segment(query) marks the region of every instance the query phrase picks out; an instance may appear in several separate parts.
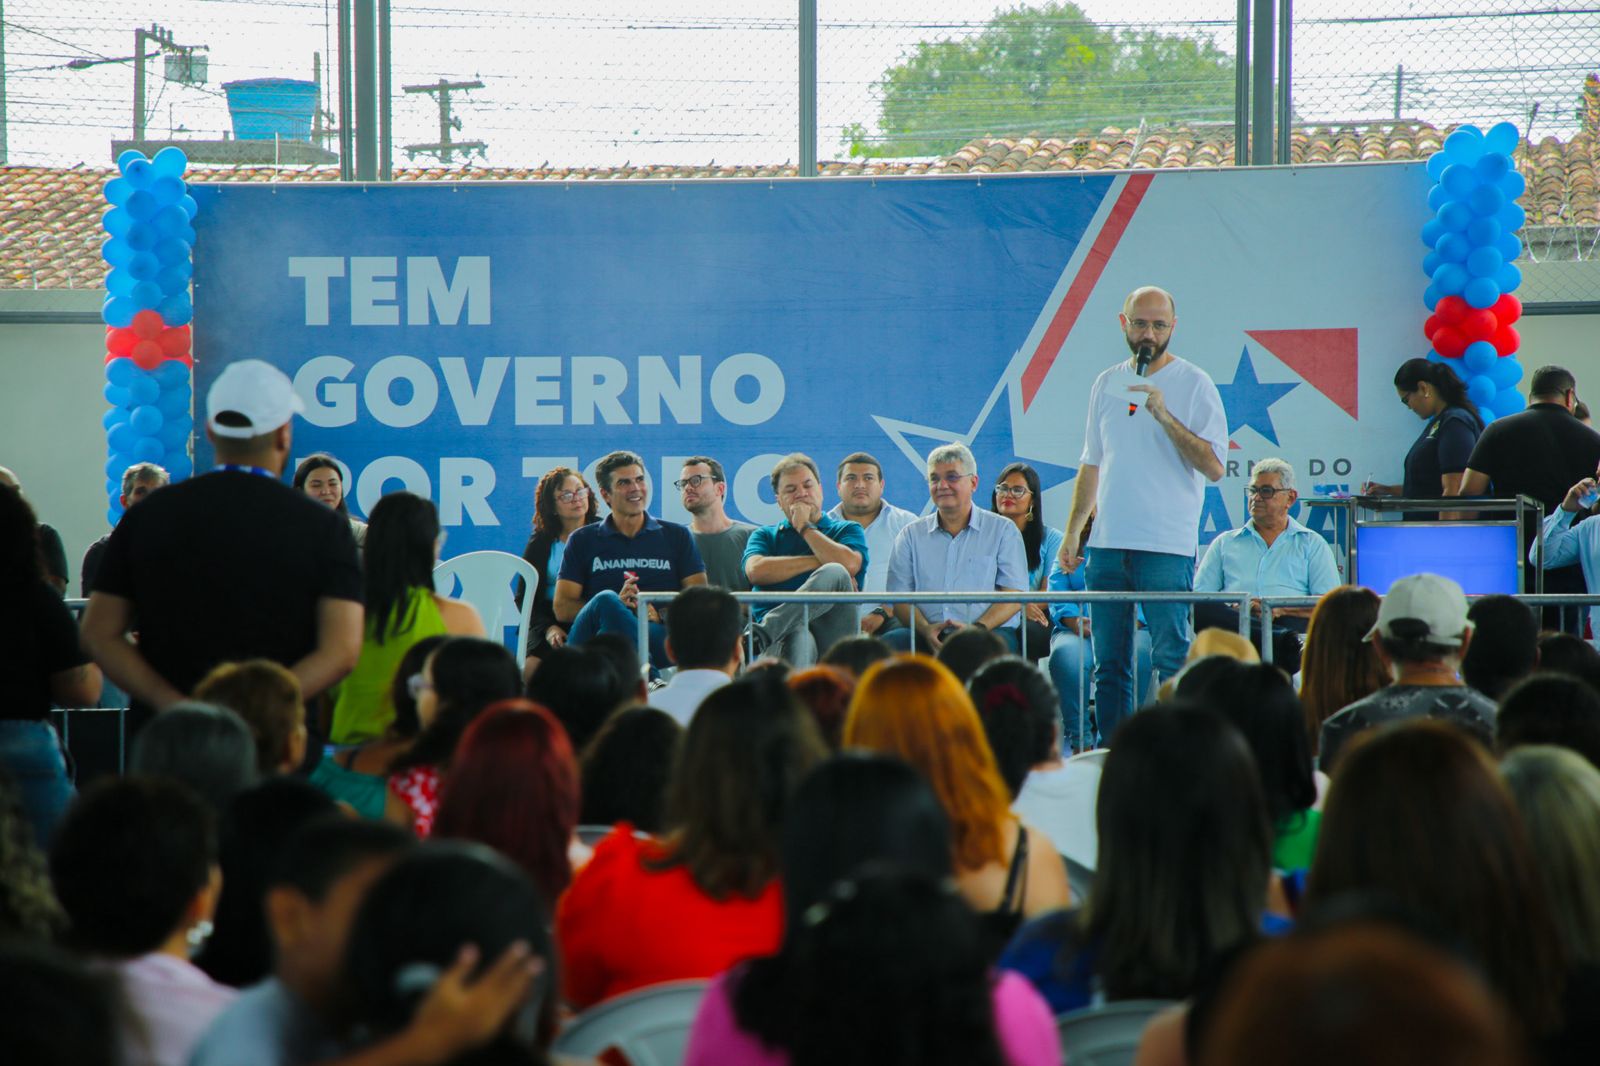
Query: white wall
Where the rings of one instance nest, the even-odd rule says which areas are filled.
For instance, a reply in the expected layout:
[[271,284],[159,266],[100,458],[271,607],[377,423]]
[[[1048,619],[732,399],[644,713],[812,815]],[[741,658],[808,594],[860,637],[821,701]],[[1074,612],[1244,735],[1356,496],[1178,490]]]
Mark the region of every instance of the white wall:
[[1523,340],[1519,359],[1528,374],[1540,366],[1550,364],[1562,365],[1572,371],[1577,379],[1579,396],[1587,401],[1592,409],[1600,409],[1600,314],[1552,316],[1531,315],[1523,318],[1516,326]]

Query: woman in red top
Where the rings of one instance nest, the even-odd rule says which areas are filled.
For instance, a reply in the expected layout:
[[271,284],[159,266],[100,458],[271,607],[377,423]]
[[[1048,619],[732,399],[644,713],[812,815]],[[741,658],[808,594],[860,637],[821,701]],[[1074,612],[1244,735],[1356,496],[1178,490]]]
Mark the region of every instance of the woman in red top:
[[742,959],[774,953],[781,941],[783,918],[778,874],[780,829],[795,785],[826,752],[810,718],[779,679],[758,676],[740,679],[707,696],[691,721],[668,792],[668,834],[659,841],[635,836],[632,826],[623,822],[599,844],[558,905],[557,926],[567,1002],[579,1009],[624,992],[665,981],[711,978]]

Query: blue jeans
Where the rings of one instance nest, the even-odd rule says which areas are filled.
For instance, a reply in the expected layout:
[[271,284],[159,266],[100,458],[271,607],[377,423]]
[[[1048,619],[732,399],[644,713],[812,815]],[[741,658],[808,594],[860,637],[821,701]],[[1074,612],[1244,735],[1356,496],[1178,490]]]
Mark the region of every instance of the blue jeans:
[[[912,628],[903,626],[881,635],[881,639],[895,652],[908,652],[912,650]],[[1020,646],[1020,630],[1016,625],[992,630],[1006,642],[1012,654],[1017,654]],[[920,654],[937,654],[930,651],[926,642],[918,636],[915,650]]]
[[[1116,726],[1134,711],[1134,603],[1090,604],[1095,664],[1096,707],[1101,737],[1112,743]],[[1085,583],[1089,591],[1191,591],[1195,564],[1193,556],[1113,548],[1089,548]],[[1176,602],[1142,602],[1142,609],[1152,644],[1151,661],[1162,682],[1176,675],[1182,668],[1192,636],[1189,604]]]
[[[603,591],[593,596],[575,618],[569,630],[568,643],[580,645],[600,633],[621,633],[637,646],[637,615],[624,604],[616,592]],[[649,657],[651,666],[661,670],[671,665],[665,649],[666,630],[663,624],[652,621],[648,623],[649,633]]]
[[24,813],[32,828],[34,840],[42,850],[48,851],[55,826],[74,797],[75,790],[69,777],[59,736],[47,721],[23,720],[0,720],[0,762],[11,779]]
[[[1070,753],[1099,747],[1103,740],[1092,716],[1083,713],[1094,674],[1092,640],[1058,628],[1051,637],[1048,670],[1060,697],[1063,748]],[[1147,702],[1151,685],[1151,639],[1148,630],[1141,628],[1135,630],[1134,652],[1136,688],[1139,706]]]

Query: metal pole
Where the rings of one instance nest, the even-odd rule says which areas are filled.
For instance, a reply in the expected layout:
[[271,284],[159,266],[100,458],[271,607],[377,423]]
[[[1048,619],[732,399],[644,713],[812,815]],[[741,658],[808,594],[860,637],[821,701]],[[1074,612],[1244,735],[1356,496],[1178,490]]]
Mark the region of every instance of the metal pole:
[[354,158],[352,90],[351,0],[338,0],[338,122],[340,178],[343,182],[354,178]]
[[6,66],[4,36],[4,0],[0,0],[0,165],[5,165],[8,160],[7,125],[6,74]]
[[133,125],[133,141],[142,142],[145,138],[145,31],[141,28],[136,28],[135,35]]
[[379,134],[379,180],[392,181],[392,98],[390,0],[378,0],[378,87],[381,122]]
[[1397,66],[1395,79],[1394,110],[1393,118],[1397,121],[1401,118],[1403,107],[1404,69],[1403,64]]
[[1277,163],[1286,165],[1292,162],[1292,85],[1293,61],[1292,52],[1293,0],[1279,0],[1278,21],[1277,143]]
[[1236,48],[1235,165],[1244,166],[1249,164],[1250,104],[1250,0],[1237,0],[1236,19]]
[[354,0],[354,89],[356,120],[355,137],[355,153],[356,181],[377,181],[378,132],[376,50],[376,13],[374,0]]
[[1258,165],[1272,165],[1275,146],[1273,133],[1274,111],[1273,89],[1275,36],[1274,31],[1274,0],[1254,0],[1251,108],[1253,136],[1251,150],[1251,164]]
[[799,157],[798,174],[804,178],[817,175],[817,0],[799,0]]

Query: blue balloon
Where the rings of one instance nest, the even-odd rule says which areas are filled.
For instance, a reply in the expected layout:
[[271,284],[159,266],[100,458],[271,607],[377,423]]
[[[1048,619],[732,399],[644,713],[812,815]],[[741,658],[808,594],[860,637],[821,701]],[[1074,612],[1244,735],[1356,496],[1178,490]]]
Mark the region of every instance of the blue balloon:
[[180,178],[187,167],[188,161],[186,155],[182,149],[174,145],[169,145],[156,153],[152,160],[152,167],[157,175]]
[[119,238],[112,237],[107,239],[101,246],[101,253],[107,264],[113,267],[125,265],[134,254],[134,250],[128,245],[126,241]]
[[103,395],[109,405],[115,408],[131,408],[132,404],[131,392],[127,387],[109,384],[103,389]]
[[1519,287],[1522,281],[1522,272],[1514,263],[1505,263],[1495,277],[1496,283],[1502,292],[1512,292]]
[[1437,219],[1446,231],[1464,231],[1471,222],[1474,216],[1470,207],[1465,203],[1458,201],[1452,201],[1440,209],[1437,215]]
[[157,435],[165,423],[162,413],[157,407],[150,405],[144,405],[132,409],[129,425],[140,437],[148,437]]
[[130,165],[136,160],[141,160],[145,159],[144,155],[137,150],[129,148],[125,150],[117,156],[116,165],[121,173],[125,175]]
[[108,383],[126,388],[141,371],[131,358],[120,357],[111,360],[105,364],[105,376]]
[[112,297],[129,297],[140,279],[135,278],[126,268],[115,268],[107,273],[105,285],[107,291]]
[[152,373],[165,394],[168,390],[188,385],[190,375],[188,365],[181,360],[163,360]]
[[1505,197],[1503,193],[1496,185],[1480,185],[1468,196],[1467,201],[1474,213],[1480,216],[1495,216],[1505,206]]
[[192,273],[192,268],[186,263],[179,263],[161,270],[155,279],[164,294],[164,298],[186,290]]
[[1509,262],[1521,257],[1523,248],[1521,240],[1515,233],[1502,233],[1496,243],[1504,259]]
[[1496,184],[1512,169],[1512,163],[1510,157],[1503,153],[1491,151],[1478,160],[1473,169],[1481,182],[1488,184]]
[[1466,263],[1468,271],[1473,277],[1495,277],[1500,268],[1504,264],[1504,260],[1497,248],[1491,246],[1474,249],[1467,258]]
[[1431,278],[1432,275],[1444,261],[1437,251],[1430,251],[1424,258],[1422,262],[1423,273]]
[[182,207],[174,203],[162,208],[159,212],[151,221],[163,238],[170,237],[180,237],[189,226],[189,219]]
[[166,450],[158,439],[154,437],[147,436],[138,438],[129,454],[133,456],[136,462],[159,462],[164,458]]
[[1447,262],[1441,265],[1433,277],[1433,284],[1441,295],[1448,296],[1461,294],[1464,287],[1470,279],[1465,267],[1460,264]]
[[126,238],[132,230],[135,220],[126,208],[118,207],[108,210],[102,217],[102,225],[104,229],[112,238]]
[[179,178],[172,176],[162,176],[155,179],[151,184],[149,191],[158,203],[164,206],[177,206],[186,193],[186,186]]
[[123,170],[124,177],[134,186],[139,189],[145,189],[153,179],[154,175],[150,162],[142,157],[131,160]]
[[1491,308],[1501,296],[1501,291],[1493,278],[1473,277],[1463,286],[1462,295],[1468,305],[1477,309]]
[[159,285],[152,279],[138,282],[129,297],[141,310],[158,308],[163,299],[163,294]]
[[1437,351],[1430,348],[1425,356],[1426,360],[1433,363],[1446,364],[1448,361],[1441,355]]
[[135,190],[132,185],[123,178],[118,177],[110,180],[106,183],[103,191],[105,199],[111,204],[120,206],[125,203]]
[[185,415],[167,422],[157,434],[158,438],[169,453],[182,450],[186,445],[193,427],[193,421]]
[[1435,218],[1427,221],[1421,228],[1421,238],[1424,244],[1431,248],[1436,246],[1439,239],[1446,231],[1441,223]]
[[1469,124],[1461,126],[1444,140],[1444,150],[1450,154],[1454,163],[1474,164],[1485,152],[1483,136],[1476,126]]
[[1513,170],[1508,173],[1498,182],[1498,186],[1509,200],[1519,199],[1526,191],[1527,184],[1524,176],[1519,172]]
[[127,468],[133,464],[126,454],[113,453],[109,456],[104,469],[108,479],[116,479],[120,486],[120,480]]
[[198,212],[198,204],[191,195],[185,194],[179,201],[179,205],[183,207],[186,213],[191,220],[197,216]]
[[1520,145],[1521,138],[1516,126],[1507,120],[1494,125],[1484,137],[1485,147],[1488,152],[1506,156],[1513,154]]
[[1442,151],[1436,151],[1426,160],[1426,172],[1436,183],[1450,162],[1448,155]]
[[165,458],[164,465],[172,481],[180,481],[190,476],[193,471],[193,461],[187,454],[179,453]]
[[1516,232],[1522,229],[1526,221],[1526,213],[1520,204],[1514,202],[1505,205],[1499,213],[1498,218],[1503,229],[1508,232]]
[[190,389],[185,384],[167,391],[163,391],[157,403],[158,407],[166,418],[172,419],[189,414],[192,397]]
[[106,490],[108,497],[115,499],[120,496],[120,480],[108,478],[106,482]]
[[1467,384],[1468,395],[1477,406],[1491,406],[1498,392],[1492,380],[1484,375],[1478,375],[1470,378]]
[[1523,370],[1517,359],[1513,356],[1506,356],[1495,359],[1493,367],[1487,372],[1497,388],[1502,391],[1515,385],[1521,378]]
[[109,408],[102,418],[103,427],[108,431],[117,425],[125,423],[129,420],[131,413],[126,407],[114,406]]
[[1477,217],[1469,224],[1465,232],[1468,240],[1475,246],[1483,246],[1494,245],[1500,236],[1502,231],[1497,218]]
[[1442,185],[1435,185],[1430,190],[1427,197],[1427,203],[1431,211],[1436,211],[1453,198],[1450,192]]
[[181,261],[187,261],[190,257],[190,246],[184,242],[174,237],[162,238],[153,249],[162,266],[168,266]]
[[1440,179],[1440,186],[1445,189],[1451,198],[1464,199],[1480,184],[1474,167],[1456,163],[1447,167]]
[[115,527],[119,522],[123,512],[120,506],[114,505],[109,507],[106,513],[108,524]]
[[131,248],[138,251],[152,251],[160,240],[160,234],[151,226],[147,224],[134,224],[125,237]]
[[1463,364],[1470,375],[1488,374],[1499,357],[1494,345],[1487,341],[1475,341],[1467,346],[1462,356]]
[[133,253],[125,269],[130,276],[139,281],[150,280],[160,271],[161,267],[158,259],[152,251],[141,251]]
[[197,241],[197,233],[191,223],[178,232],[173,235],[192,247]]
[[123,207],[135,221],[147,221],[162,209],[162,205],[150,191],[141,189],[133,193]]
[[131,325],[134,316],[140,308],[128,297],[109,296],[102,307],[102,319],[107,325],[117,328],[123,328]]
[[127,406],[134,407],[147,405],[157,402],[161,394],[161,388],[154,379],[147,374],[142,372],[135,377],[126,390],[128,394],[130,402]]
[[108,443],[114,451],[125,453],[132,453],[137,442],[143,434],[136,432],[130,423],[123,423],[112,428],[107,435]]
[[161,300],[157,309],[169,327],[179,326],[188,324],[193,319],[193,308],[189,297],[186,292],[179,292]]
[[1502,416],[1516,413],[1526,408],[1526,399],[1514,388],[1506,388],[1498,391],[1493,402],[1494,407],[1497,413]]
[[1472,245],[1464,233],[1454,232],[1446,232],[1439,240],[1435,247],[1436,252],[1443,262],[1464,262],[1472,250]]
[[1426,309],[1430,312],[1434,311],[1445,294],[1441,293],[1436,284],[1429,284],[1425,289],[1423,299]]

